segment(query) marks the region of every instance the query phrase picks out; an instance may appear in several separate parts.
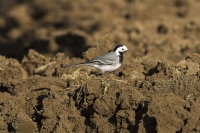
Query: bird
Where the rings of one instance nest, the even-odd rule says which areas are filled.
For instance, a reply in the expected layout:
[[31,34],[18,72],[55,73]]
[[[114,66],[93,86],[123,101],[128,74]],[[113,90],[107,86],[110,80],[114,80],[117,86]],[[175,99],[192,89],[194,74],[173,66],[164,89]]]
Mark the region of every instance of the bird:
[[93,59],[86,62],[76,64],[66,65],[61,64],[61,68],[66,68],[74,66],[83,66],[83,65],[87,66],[91,66],[101,71],[102,76],[108,81],[109,81],[104,74],[104,72],[109,72],[113,71],[117,69],[121,66],[124,57],[123,56],[124,52],[130,52],[126,46],[122,44],[119,44],[115,46],[114,49],[105,54],[104,54]]

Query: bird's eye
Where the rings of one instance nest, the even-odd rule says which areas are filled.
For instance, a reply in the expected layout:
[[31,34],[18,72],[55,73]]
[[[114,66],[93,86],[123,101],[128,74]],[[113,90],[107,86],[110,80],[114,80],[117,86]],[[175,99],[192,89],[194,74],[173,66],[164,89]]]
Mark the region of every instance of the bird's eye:
[[124,50],[123,47],[122,50]]

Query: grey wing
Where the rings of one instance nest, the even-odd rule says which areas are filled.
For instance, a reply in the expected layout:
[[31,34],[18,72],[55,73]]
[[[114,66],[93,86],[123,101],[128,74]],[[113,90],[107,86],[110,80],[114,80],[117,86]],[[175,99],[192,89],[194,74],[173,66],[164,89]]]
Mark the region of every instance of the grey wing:
[[103,55],[99,57],[92,59],[94,60],[89,61],[90,63],[94,63],[100,65],[106,65],[104,64],[109,65],[111,65],[116,62],[117,62],[117,58],[118,59],[114,52],[110,52],[108,53]]

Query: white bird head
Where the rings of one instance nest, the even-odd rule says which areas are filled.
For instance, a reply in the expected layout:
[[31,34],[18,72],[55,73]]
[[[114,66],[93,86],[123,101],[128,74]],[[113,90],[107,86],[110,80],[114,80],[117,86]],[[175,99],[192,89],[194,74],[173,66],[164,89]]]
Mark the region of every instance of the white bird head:
[[116,46],[115,47],[113,50],[113,52],[114,52],[118,55],[120,55],[127,51],[129,51],[127,47],[126,46],[122,44],[119,44]]

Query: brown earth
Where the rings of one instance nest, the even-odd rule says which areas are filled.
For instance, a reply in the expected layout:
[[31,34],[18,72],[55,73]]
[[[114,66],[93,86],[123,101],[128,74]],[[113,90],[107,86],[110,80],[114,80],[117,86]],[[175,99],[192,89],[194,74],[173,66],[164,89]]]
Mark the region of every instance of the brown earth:
[[[153,0],[149,1],[141,0],[123,0],[110,1],[106,0],[96,1],[90,0],[84,1],[80,0],[76,1],[62,0],[36,0],[32,1],[20,0],[6,0],[0,2],[0,132],[3,133],[11,132],[16,133],[32,133],[36,132],[45,133],[62,133],[66,132],[82,133],[86,132],[97,133],[184,133],[200,133],[200,127],[200,45],[200,0],[173,0],[169,1],[159,0]],[[99,73],[96,69],[89,67],[71,67],[67,69],[60,68],[60,64],[69,64],[82,62],[91,59],[109,51],[118,43],[123,43],[133,52],[125,53],[123,65],[117,70],[106,74],[110,81],[108,84],[97,74]]]

